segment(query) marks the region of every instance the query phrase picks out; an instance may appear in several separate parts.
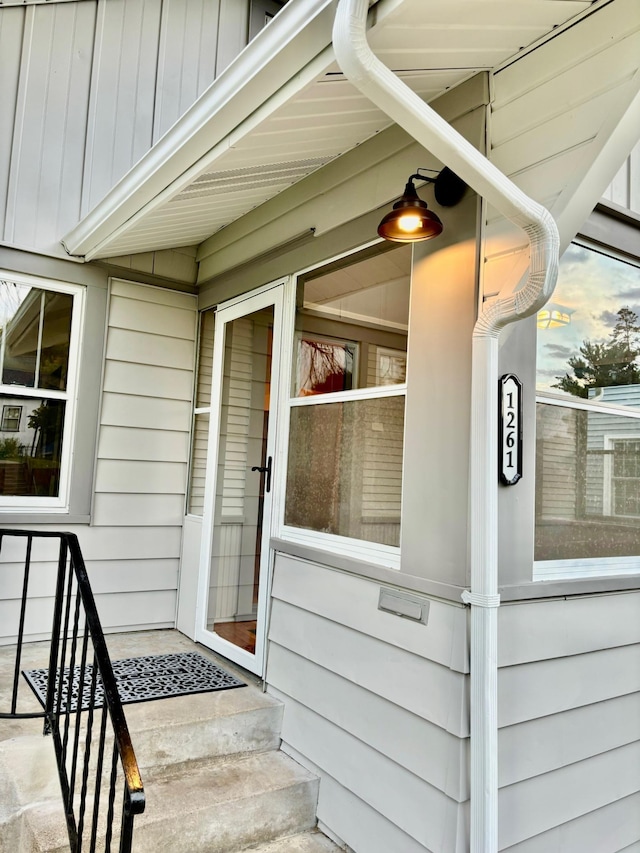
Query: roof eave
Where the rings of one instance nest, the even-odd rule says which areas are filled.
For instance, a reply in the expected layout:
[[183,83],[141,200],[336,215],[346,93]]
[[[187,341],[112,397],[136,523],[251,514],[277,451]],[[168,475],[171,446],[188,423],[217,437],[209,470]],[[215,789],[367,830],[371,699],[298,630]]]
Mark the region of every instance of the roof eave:
[[285,7],[275,21],[258,35],[191,107],[111,190],[61,241],[68,255],[89,259],[96,254],[100,245],[226,137],[265,101],[330,45],[333,20],[333,0],[309,0],[304,4],[292,3]]

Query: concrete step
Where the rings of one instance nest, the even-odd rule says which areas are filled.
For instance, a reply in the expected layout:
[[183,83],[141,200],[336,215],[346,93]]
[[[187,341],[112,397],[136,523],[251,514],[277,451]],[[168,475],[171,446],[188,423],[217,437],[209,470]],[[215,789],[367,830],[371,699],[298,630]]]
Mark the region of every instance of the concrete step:
[[338,847],[319,831],[311,831],[301,834],[280,838],[274,841],[247,848],[246,853],[338,853],[342,848]]
[[[232,756],[279,749],[283,707],[281,703],[251,685],[243,688],[178,697],[124,706],[132,741],[145,787],[150,772],[203,760],[225,760]],[[32,802],[59,798],[59,787],[52,740],[36,733],[32,736],[21,736],[0,741],[0,785],[7,789],[0,802],[0,820],[9,809],[16,811]],[[106,754],[110,754],[112,739],[108,733]],[[79,768],[82,764],[83,739],[79,753]],[[20,768],[20,773],[13,773],[11,768]],[[42,723],[36,724],[41,732]]]
[[[179,767],[165,767],[150,771],[146,784],[147,806],[144,814],[136,818],[134,836],[134,853],[227,853],[286,836],[295,836],[315,827],[318,779],[280,751],[240,756],[230,760],[202,761]],[[68,846],[59,804],[49,801],[27,808],[22,814],[22,832],[19,849],[10,853],[66,853]],[[274,848],[278,852],[287,850],[314,853],[328,849],[316,846],[317,839],[303,837],[300,844],[315,845]]]
[[[147,810],[138,820],[136,853],[174,853],[178,850],[212,853],[235,850],[285,835],[292,835],[314,827],[318,790],[318,779],[282,753],[270,752],[252,755],[222,763],[204,763],[185,768],[179,772],[149,777]],[[167,832],[177,824],[179,828],[178,836],[168,840]]]
[[126,717],[141,772],[145,781],[147,769],[207,759],[279,749],[283,705],[253,686],[172,698],[124,706]]

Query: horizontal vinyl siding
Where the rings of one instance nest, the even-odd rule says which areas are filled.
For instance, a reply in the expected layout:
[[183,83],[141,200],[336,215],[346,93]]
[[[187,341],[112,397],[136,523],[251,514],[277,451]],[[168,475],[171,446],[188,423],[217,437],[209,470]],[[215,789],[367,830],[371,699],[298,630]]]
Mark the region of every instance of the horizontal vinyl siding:
[[552,406],[540,406],[537,410],[536,450],[538,463],[536,474],[537,501],[538,500],[537,514],[540,519],[558,518],[572,520],[578,518],[577,505],[577,447],[578,435],[577,422],[580,415],[576,410]]
[[538,853],[543,850],[547,853],[564,853],[564,851],[584,851],[593,850],[599,853],[638,853],[640,849],[640,841],[625,845],[628,839],[637,837],[640,824],[640,794],[621,799],[578,820],[568,822],[528,842],[524,842],[508,848],[510,853]]
[[[155,526],[163,523],[155,517],[144,526],[92,527],[54,524],[54,529],[64,529],[77,535],[93,588],[103,627],[107,632],[150,628],[174,627],[175,607],[181,536],[181,531],[174,519],[173,526]],[[29,640],[45,639],[51,624],[56,565],[57,544],[51,540],[34,541],[29,589],[29,604],[26,612],[25,635]],[[4,539],[0,553],[0,644],[15,642],[18,620],[25,546],[24,540]]]
[[[196,297],[166,290],[117,280],[112,283],[107,329],[105,376],[99,432],[91,527],[52,523],[58,528],[77,533],[106,631],[174,626],[176,595],[185,500],[195,355]],[[49,624],[55,574],[55,542],[35,541],[33,549],[33,566],[30,589],[33,600],[28,611],[26,629],[31,638],[41,637]],[[16,631],[24,542],[7,539],[0,552],[0,643],[10,641]],[[172,367],[154,367],[143,362],[166,349],[173,354]]]
[[[102,406],[93,506],[93,534],[110,531],[109,544],[103,553],[92,554],[93,536],[86,539],[92,560],[113,561],[112,584],[102,583],[99,605],[103,620],[109,628],[122,630],[128,627],[174,625],[182,521],[184,512],[195,356],[196,298],[186,294],[117,280],[111,283]],[[134,586],[122,581],[123,562],[139,581]],[[162,560],[162,572],[156,581],[150,579],[147,565],[156,566]]]
[[[377,609],[380,585],[278,553],[275,563],[267,677],[270,692],[285,701],[283,747],[320,773],[322,780],[318,818],[355,850],[377,853],[393,851],[464,851],[468,790],[467,614],[464,609],[431,600],[428,625],[417,624]],[[361,822],[374,814],[375,833]],[[346,811],[344,801],[353,804]]]
[[[175,412],[167,418],[151,419],[138,425],[129,422],[118,426],[109,406],[100,430],[95,485],[94,523],[99,526],[112,524],[114,517],[122,519],[126,506],[135,504],[135,495],[141,498],[134,515],[151,520],[156,509],[163,525],[171,516],[175,525],[180,525],[186,485],[196,326],[195,298],[184,294],[118,281],[112,283],[107,336],[105,371],[103,387],[106,395],[119,395],[121,411],[135,400],[134,409],[145,410],[149,398],[155,400],[157,410],[166,405]],[[153,353],[165,346],[175,355],[172,368],[140,363],[139,354],[146,351]],[[175,411],[175,401],[186,403]],[[118,506],[119,496],[123,496],[123,506]]]
[[614,853],[640,841],[640,623],[640,593],[619,594],[511,605],[499,608],[499,715],[500,849],[525,853],[560,851],[570,853]]
[[154,429],[157,424],[161,423],[166,430],[179,431],[183,430],[185,418],[189,419],[191,412],[190,400],[179,400],[155,397],[139,397],[119,392],[104,392],[103,397],[101,421],[102,425],[112,425],[116,427],[129,427]]

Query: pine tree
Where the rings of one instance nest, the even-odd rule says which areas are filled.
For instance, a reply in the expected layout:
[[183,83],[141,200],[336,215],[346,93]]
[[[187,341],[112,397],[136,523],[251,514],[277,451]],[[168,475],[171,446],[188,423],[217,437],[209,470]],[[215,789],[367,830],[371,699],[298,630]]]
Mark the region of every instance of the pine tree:
[[584,340],[579,349],[580,355],[572,356],[567,360],[570,371],[561,377],[556,377],[559,381],[552,386],[575,396],[588,398],[590,388],[599,388],[617,385],[630,385],[640,384],[640,368],[636,362],[640,352],[640,326],[637,315],[626,305],[617,312],[618,319],[608,340],[599,342]]

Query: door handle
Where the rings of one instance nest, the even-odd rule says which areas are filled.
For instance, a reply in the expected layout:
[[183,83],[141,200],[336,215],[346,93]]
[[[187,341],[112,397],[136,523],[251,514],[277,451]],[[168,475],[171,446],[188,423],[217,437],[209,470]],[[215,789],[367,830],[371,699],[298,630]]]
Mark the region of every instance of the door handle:
[[252,466],[251,471],[255,471],[266,474],[265,487],[265,491],[270,493],[271,486],[272,458],[273,457],[269,456],[267,462],[267,466]]

